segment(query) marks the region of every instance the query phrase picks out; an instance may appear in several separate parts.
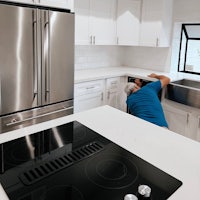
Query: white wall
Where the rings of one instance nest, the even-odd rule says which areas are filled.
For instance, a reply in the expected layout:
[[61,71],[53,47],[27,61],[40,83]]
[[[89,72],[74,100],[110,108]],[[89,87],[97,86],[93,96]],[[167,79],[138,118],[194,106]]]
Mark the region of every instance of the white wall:
[[174,21],[179,22],[200,22],[200,0],[174,0]]

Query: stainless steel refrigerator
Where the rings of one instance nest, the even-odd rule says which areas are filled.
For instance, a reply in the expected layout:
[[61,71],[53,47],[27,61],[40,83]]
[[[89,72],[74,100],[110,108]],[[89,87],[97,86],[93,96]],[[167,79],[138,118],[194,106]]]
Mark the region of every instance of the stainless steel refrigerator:
[[0,105],[1,133],[28,125],[51,119],[73,113],[73,99],[74,77],[74,14],[68,10],[34,6],[29,6],[24,4],[0,3]]

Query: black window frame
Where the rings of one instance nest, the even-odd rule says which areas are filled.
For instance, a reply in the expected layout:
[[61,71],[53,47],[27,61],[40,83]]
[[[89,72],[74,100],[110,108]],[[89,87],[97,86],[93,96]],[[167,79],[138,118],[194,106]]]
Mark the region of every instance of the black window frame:
[[[186,23],[182,24],[181,30],[180,43],[179,51],[178,66],[178,72],[188,73],[191,74],[195,74],[200,75],[200,72],[195,72],[186,70],[187,53],[188,45],[188,40],[200,40],[200,38],[189,37],[186,30],[186,26],[200,26],[200,23]],[[183,70],[180,70],[181,53],[182,45],[182,41],[183,31],[186,37],[186,46],[185,50],[184,65]]]

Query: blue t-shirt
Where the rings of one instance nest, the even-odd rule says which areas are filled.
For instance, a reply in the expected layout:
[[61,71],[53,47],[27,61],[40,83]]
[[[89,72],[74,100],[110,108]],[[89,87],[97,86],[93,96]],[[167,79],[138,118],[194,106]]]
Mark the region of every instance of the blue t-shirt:
[[160,79],[159,81],[153,82],[150,83],[142,87],[142,88],[128,96],[126,103],[131,113],[135,116],[150,122],[159,126],[161,126],[168,127],[160,101],[158,97],[158,93],[162,87],[161,84]]

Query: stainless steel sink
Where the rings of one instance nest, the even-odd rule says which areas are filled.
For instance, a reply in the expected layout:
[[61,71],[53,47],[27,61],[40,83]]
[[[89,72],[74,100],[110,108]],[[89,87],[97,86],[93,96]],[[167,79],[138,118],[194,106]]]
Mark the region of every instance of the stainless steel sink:
[[186,79],[182,79],[177,81],[172,82],[172,84],[176,84],[179,85],[193,88],[200,89],[200,82],[192,80]]
[[186,105],[198,108],[200,108],[200,82],[198,81],[191,80],[187,79],[180,79],[182,80],[175,81],[170,83],[167,87],[165,91],[165,98],[166,98],[173,101]]

